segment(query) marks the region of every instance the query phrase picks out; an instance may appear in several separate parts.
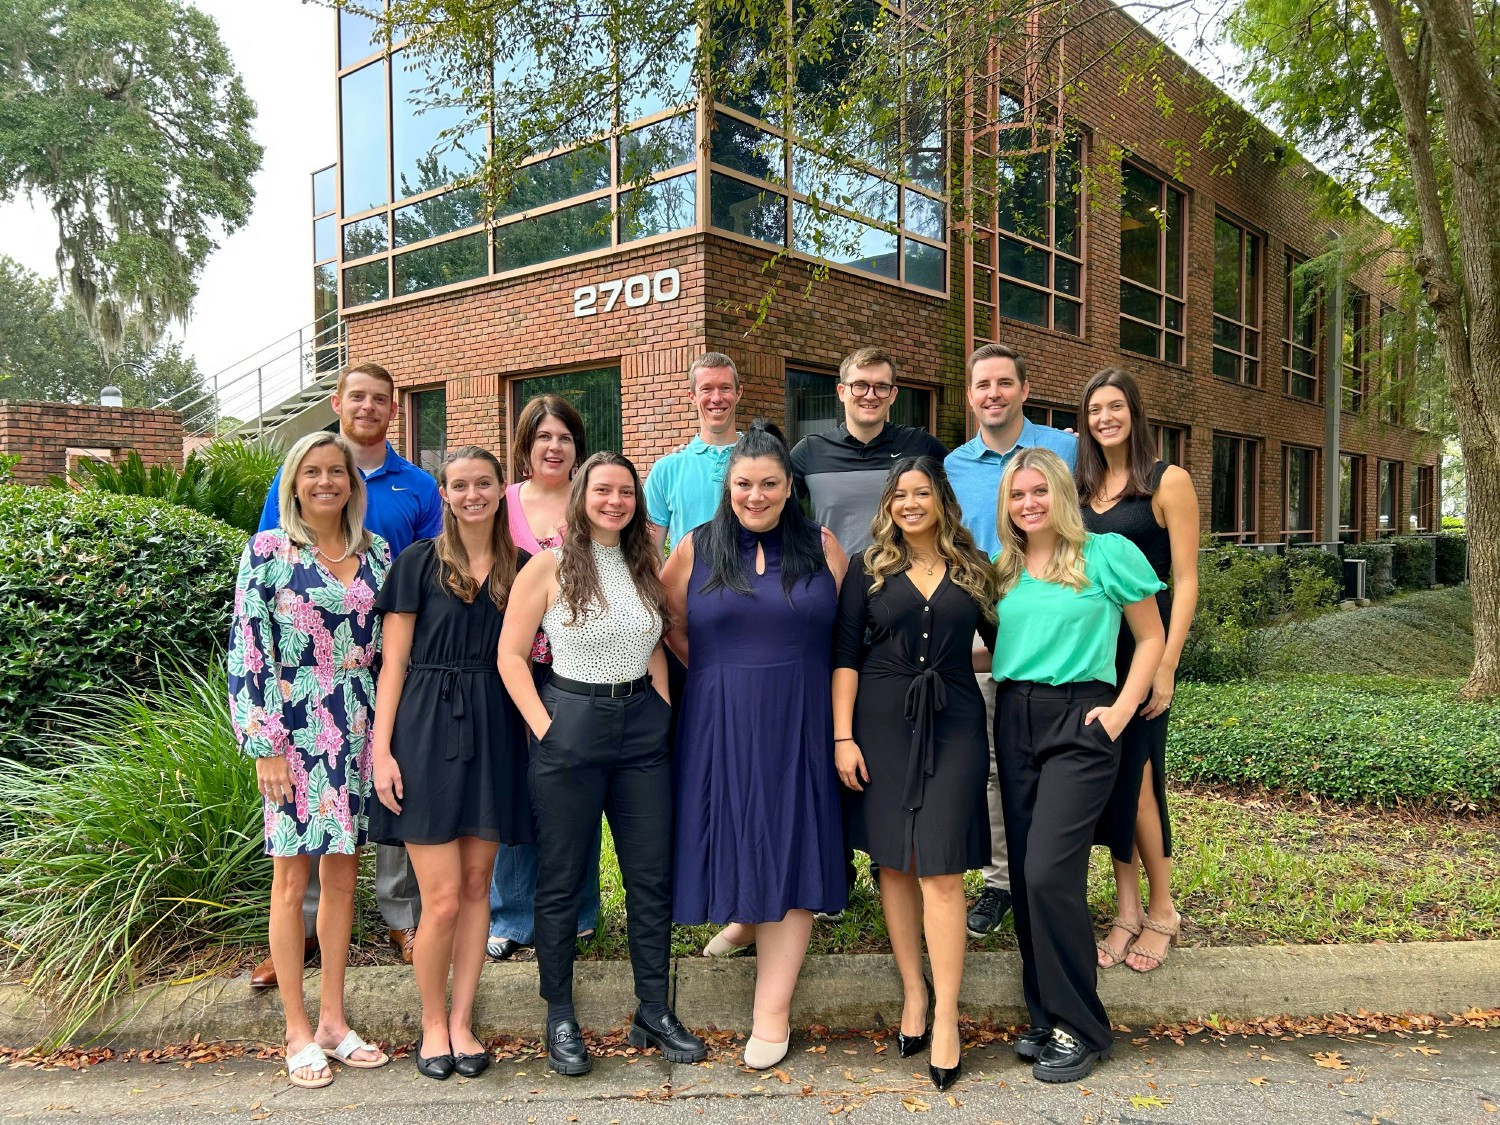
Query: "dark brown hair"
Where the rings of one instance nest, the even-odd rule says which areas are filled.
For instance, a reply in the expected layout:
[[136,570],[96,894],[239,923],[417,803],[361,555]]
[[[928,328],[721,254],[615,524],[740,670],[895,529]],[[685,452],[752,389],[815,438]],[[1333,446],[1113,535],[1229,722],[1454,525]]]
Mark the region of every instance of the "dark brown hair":
[[[451,450],[444,456],[437,478],[440,486],[446,488],[449,467],[459,460],[470,459],[486,462],[494,472],[500,493],[491,535],[492,561],[488,577],[489,595],[498,610],[504,610],[517,570],[517,550],[510,534],[503,470],[497,458],[489,451],[476,445],[464,445]],[[442,506],[442,530],[434,542],[439,584],[444,585],[463,602],[472,603],[481,588],[470,573],[469,559],[458,529],[457,520],[445,496]]]
[[839,382],[847,382],[851,375],[858,370],[881,364],[887,365],[891,373],[893,382],[899,377],[896,361],[886,349],[876,346],[868,346],[852,352],[841,361],[839,372]]
[[666,590],[660,578],[661,551],[651,537],[639,476],[632,462],[620,453],[604,450],[589,457],[575,474],[566,511],[566,526],[557,573],[559,591],[569,609],[568,626],[577,625],[582,615],[592,607],[607,605],[593,555],[592,530],[586,511],[586,499],[591,473],[600,466],[611,465],[628,469],[635,490],[636,504],[633,516],[621,532],[620,548],[641,601],[659,614],[664,630],[669,620]]
[[1079,413],[1078,446],[1075,475],[1081,503],[1086,504],[1102,493],[1107,467],[1103,450],[1088,423],[1088,409],[1091,398],[1100,390],[1113,387],[1122,392],[1130,418],[1127,457],[1127,478],[1125,486],[1116,498],[1150,496],[1154,491],[1150,484],[1156,458],[1138,385],[1132,375],[1119,367],[1107,367],[1095,373],[1083,388]]
[[977,363],[988,359],[1007,358],[1013,362],[1019,382],[1025,384],[1028,380],[1027,369],[1025,359],[1014,349],[1005,344],[990,343],[981,346],[970,355],[966,363],[966,386],[972,383],[974,369]]
[[575,447],[575,473],[587,456],[585,426],[581,414],[567,399],[557,394],[548,393],[535,396],[526,403],[516,423],[511,452],[512,476],[516,482],[527,480],[531,475],[530,455],[537,431],[546,417],[554,417],[564,424],[572,436]]

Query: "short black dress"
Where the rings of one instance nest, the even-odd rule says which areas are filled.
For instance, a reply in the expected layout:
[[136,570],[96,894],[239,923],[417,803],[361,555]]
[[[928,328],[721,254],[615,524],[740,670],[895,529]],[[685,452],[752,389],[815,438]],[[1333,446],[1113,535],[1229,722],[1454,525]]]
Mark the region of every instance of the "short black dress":
[[860,674],[851,730],[871,777],[860,792],[845,790],[851,847],[867,852],[878,865],[922,877],[961,873],[990,863],[991,847],[986,790],[989,766],[986,708],[972,668],[972,645],[976,629],[988,647],[995,644],[995,628],[971,596],[946,575],[930,597],[924,597],[906,573],[889,576],[875,595],[861,555],[852,559],[841,590],[834,639],[834,668],[853,668]]
[[402,773],[402,813],[394,814],[375,797],[371,800],[370,840],[390,844],[442,844],[467,836],[510,844],[534,841],[535,834],[526,778],[527,756],[523,725],[502,683],[497,668],[497,647],[504,614],[495,608],[486,583],[471,603],[464,603],[439,581],[434,540],[421,540],[408,547],[396,560],[375,602],[376,612],[416,614],[408,672],[394,722],[391,751]]
[[[1128,864],[1135,852],[1135,829],[1141,782],[1146,762],[1151,762],[1153,785],[1158,807],[1165,855],[1171,856],[1171,836],[1166,796],[1165,753],[1170,711],[1150,720],[1135,716],[1121,734],[1121,762],[1116,784],[1095,828],[1095,844],[1109,847],[1115,860]],[[1144,554],[1161,582],[1171,581],[1171,546],[1168,530],[1157,522],[1151,503],[1168,464],[1158,460],[1148,479],[1151,495],[1122,498],[1102,514],[1083,504],[1082,513],[1087,530],[1094,533],[1115,533],[1124,536]],[[1117,684],[1123,686],[1135,651],[1134,639],[1127,623],[1122,620],[1117,650]],[[1165,630],[1169,626],[1171,610],[1170,587],[1155,595]]]

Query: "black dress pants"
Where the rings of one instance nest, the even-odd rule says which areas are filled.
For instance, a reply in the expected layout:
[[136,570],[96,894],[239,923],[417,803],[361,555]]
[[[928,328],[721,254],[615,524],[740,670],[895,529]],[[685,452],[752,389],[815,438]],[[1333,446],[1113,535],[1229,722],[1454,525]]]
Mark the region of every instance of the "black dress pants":
[[608,818],[624,883],[628,920],[628,942],[637,998],[647,1002],[667,1003],[671,926],[672,789],[668,750],[671,707],[650,686],[624,698],[610,698],[605,684],[602,694],[580,695],[549,684],[539,693],[553,720],[543,740],[531,739],[529,779],[538,832],[538,867],[535,904],[535,944],[542,997],[549,1002],[571,1002],[578,909],[601,813]]
[[1114,785],[1121,749],[1097,719],[1085,727],[1084,718],[1092,708],[1112,703],[1116,689],[1099,681],[1058,686],[1012,681],[1001,684],[995,719],[995,741],[1014,905],[1015,927],[1022,958],[1024,994],[1032,1027],[1063,1028],[1091,1050],[1105,1050],[1112,1040],[1108,1018],[1097,993],[1097,964],[1092,921],[1086,895],[1089,855],[1096,824]]

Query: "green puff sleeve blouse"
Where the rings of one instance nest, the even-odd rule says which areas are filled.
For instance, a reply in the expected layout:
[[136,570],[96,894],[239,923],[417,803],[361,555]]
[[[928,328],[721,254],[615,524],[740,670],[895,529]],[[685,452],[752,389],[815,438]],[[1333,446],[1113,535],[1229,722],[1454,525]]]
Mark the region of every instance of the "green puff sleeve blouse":
[[1037,580],[1023,569],[1019,581],[998,603],[998,631],[991,674],[996,681],[1017,680],[1057,685],[1099,680],[1116,686],[1116,649],[1123,607],[1145,599],[1165,588],[1140,550],[1120,534],[1089,534],[1083,549],[1083,567],[1089,583],[1081,592],[1062,584]]

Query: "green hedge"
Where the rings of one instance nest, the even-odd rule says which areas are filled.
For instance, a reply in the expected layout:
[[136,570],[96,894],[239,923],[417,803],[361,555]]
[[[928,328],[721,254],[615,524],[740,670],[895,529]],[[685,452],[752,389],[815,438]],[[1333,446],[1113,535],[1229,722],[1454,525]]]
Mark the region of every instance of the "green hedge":
[[158,661],[169,656],[200,667],[226,640],[237,564],[246,536],[215,520],[164,502],[100,492],[0,486],[0,750],[20,756],[14,739],[39,719],[39,711],[77,702],[110,680],[146,684],[156,682]]
[[1371,599],[1380,600],[1389,597],[1396,589],[1393,574],[1393,550],[1389,540],[1345,545],[1343,549],[1343,557],[1350,559],[1364,559],[1366,563],[1366,592]]
[[1167,774],[1176,780],[1266,788],[1346,802],[1387,806],[1405,802],[1500,806],[1500,703],[1460,703],[1457,680],[1414,681],[1393,677],[1306,677],[1282,681],[1217,685],[1182,684],[1175,696],[1167,754]]
[[1467,541],[1464,534],[1443,533],[1436,538],[1436,581],[1444,585],[1458,585],[1466,581],[1467,561]]
[[1432,577],[1435,551],[1432,539],[1413,536],[1394,537],[1388,541],[1392,549],[1392,579],[1396,588],[1403,591],[1414,591],[1428,588],[1432,583]]

